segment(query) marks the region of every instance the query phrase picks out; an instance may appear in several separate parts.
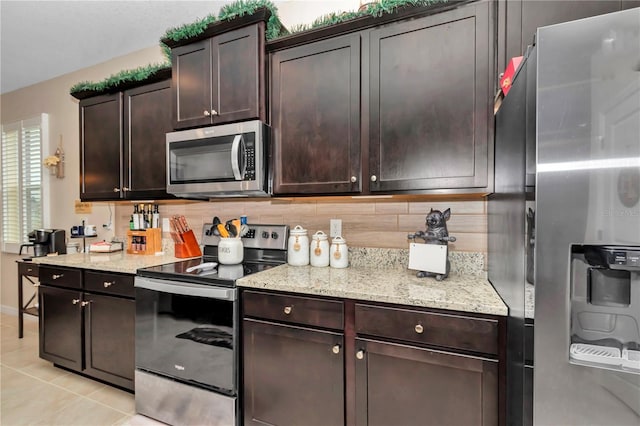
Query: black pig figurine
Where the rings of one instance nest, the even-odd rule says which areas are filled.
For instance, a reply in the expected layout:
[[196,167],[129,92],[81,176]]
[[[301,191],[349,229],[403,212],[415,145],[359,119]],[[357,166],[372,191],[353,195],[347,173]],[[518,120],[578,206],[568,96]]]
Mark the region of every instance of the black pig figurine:
[[[427,214],[425,222],[426,226],[426,231],[417,231],[416,233],[408,235],[409,239],[421,238],[428,244],[448,245],[449,242],[455,242],[456,238],[452,236],[449,236],[446,224],[446,222],[450,217],[451,213],[449,208],[443,212],[431,209],[429,213]],[[425,271],[418,271],[416,275],[420,278],[425,277],[434,277],[438,282],[448,277],[450,270],[450,264],[447,253],[446,268],[446,273],[442,274]]]

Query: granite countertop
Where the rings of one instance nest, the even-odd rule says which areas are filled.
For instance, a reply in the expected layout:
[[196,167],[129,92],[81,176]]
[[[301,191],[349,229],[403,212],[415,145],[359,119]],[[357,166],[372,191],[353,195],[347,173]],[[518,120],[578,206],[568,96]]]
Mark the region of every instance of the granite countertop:
[[452,274],[446,279],[439,282],[432,278],[417,278],[414,271],[396,268],[379,268],[353,267],[338,269],[328,267],[322,268],[307,266],[298,267],[282,265],[235,281],[239,287],[281,291],[313,295],[317,295],[434,308],[506,316],[508,309],[486,278],[469,275]]
[[171,255],[139,255],[127,254],[125,250],[111,253],[81,253],[52,256],[34,257],[32,260],[33,263],[57,266],[78,268],[103,271],[135,274],[137,269],[180,261],[185,259],[175,257]]

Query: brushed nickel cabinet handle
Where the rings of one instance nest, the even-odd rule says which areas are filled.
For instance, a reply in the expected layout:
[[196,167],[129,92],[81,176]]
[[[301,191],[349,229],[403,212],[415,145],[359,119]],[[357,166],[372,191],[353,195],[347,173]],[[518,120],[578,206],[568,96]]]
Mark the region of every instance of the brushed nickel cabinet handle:
[[72,304],[76,305],[77,304],[80,302],[80,299],[73,299],[72,302]]
[[358,360],[362,360],[364,357],[364,350],[360,350],[356,352],[356,357]]
[[376,175],[372,175],[370,178],[371,182],[375,182],[377,181],[377,177]]
[[424,330],[423,326],[421,324],[417,324],[415,327],[415,332],[419,334],[422,334]]
[[105,288],[107,288],[114,284],[116,282],[110,282],[107,281],[103,282],[104,289]]
[[81,301],[81,306],[83,307],[89,305],[90,303],[90,301],[83,301],[82,303]]
[[285,309],[283,310],[285,314],[289,315],[292,311],[292,307],[291,306],[287,306],[283,308]]
[[120,188],[116,187],[114,187],[113,190],[114,194],[116,192],[120,192]]
[[211,110],[211,115],[213,116],[217,116],[218,114],[218,112],[214,109]]
[[350,180],[353,184],[354,183],[357,182],[357,178],[356,176],[352,176]]
[[337,344],[332,347],[332,352],[335,354],[339,354],[340,352],[340,346],[341,345]]
[[130,191],[131,190],[127,187],[123,187],[122,190],[124,192]]
[[53,276],[52,274],[52,279],[55,280],[56,280],[63,277],[65,275],[63,274],[54,274]]
[[210,116],[211,114],[208,110],[204,110],[203,112],[204,116]]

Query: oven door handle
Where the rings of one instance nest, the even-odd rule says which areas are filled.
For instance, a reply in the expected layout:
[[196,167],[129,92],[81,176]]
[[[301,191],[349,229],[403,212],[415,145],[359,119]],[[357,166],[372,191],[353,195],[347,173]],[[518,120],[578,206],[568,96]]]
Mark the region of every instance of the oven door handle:
[[235,301],[237,296],[237,292],[235,288],[227,288],[189,283],[175,282],[164,280],[151,279],[142,277],[136,277],[134,287],[171,294],[211,298],[220,300]]

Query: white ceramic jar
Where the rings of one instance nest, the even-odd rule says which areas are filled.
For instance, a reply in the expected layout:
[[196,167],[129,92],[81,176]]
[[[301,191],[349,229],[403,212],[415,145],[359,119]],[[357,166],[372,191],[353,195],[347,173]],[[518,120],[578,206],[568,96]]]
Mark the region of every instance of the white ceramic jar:
[[329,258],[329,247],[328,236],[322,231],[317,231],[312,237],[309,249],[310,253],[310,262],[311,266],[318,267],[324,267],[329,266],[330,261]]
[[330,249],[330,266],[333,268],[344,268],[348,267],[348,247],[345,240],[340,236],[336,236],[332,241]]
[[239,264],[243,261],[243,257],[244,253],[242,240],[239,238],[221,238],[218,247],[218,263],[226,265],[234,265]]
[[304,266],[309,264],[309,241],[306,229],[299,225],[290,230],[290,235],[288,241],[288,264],[294,266]]

